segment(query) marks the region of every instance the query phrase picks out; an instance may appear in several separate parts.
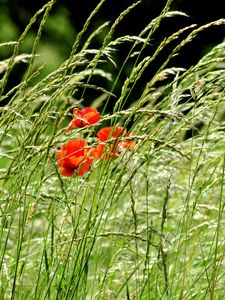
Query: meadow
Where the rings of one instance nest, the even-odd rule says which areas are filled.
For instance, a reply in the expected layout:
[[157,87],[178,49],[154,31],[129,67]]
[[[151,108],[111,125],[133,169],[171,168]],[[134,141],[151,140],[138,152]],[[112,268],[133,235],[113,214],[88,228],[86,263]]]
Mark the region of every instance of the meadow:
[[[46,65],[37,67],[36,62],[39,58],[39,46],[42,42],[42,32],[55,2],[51,0],[34,15],[18,40],[0,43],[0,47],[13,47],[13,55],[0,63],[1,83],[1,101],[9,99],[8,103],[0,108],[0,242],[0,299],[147,299],[182,299],[225,299],[225,229],[224,225],[225,111],[225,41],[213,47],[194,65],[187,69],[171,65],[171,61],[184,47],[213,26],[225,26],[225,18],[200,26],[194,24],[180,29],[161,41],[152,55],[146,55],[146,49],[164,19],[179,16],[186,18],[185,12],[172,11],[168,0],[161,14],[142,29],[139,35],[113,37],[116,29],[141,1],[134,3],[120,14],[113,24],[103,23],[88,36],[84,35],[105,1],[101,0],[75,38],[70,55],[59,67],[43,77],[39,77]],[[88,152],[102,143],[97,137],[99,130],[106,127],[115,128],[126,128],[126,134],[108,137],[103,153],[92,159],[90,168],[80,177],[76,170],[71,176],[61,174],[58,154],[61,146],[72,140],[86,140]],[[81,109],[90,106],[100,112],[99,120],[85,126],[75,126],[68,132],[67,127],[74,117],[72,111],[75,106]],[[26,63],[27,67],[23,80],[7,92],[5,88],[11,73],[17,63]],[[172,45],[171,51],[153,75],[147,79],[142,90],[139,85],[148,68],[168,46]],[[39,25],[31,53],[22,53],[23,43],[34,23]],[[114,90],[127,63],[132,65],[117,98]],[[122,66],[117,64],[115,58],[124,44],[130,50]],[[100,49],[91,48],[92,43],[100,34],[105,34]],[[90,104],[85,102],[88,92],[94,90],[98,96]],[[113,142],[117,146],[134,141],[131,147],[110,148]],[[139,96],[130,104],[130,97],[135,90]],[[117,70],[116,76],[107,69],[108,64]],[[113,102],[113,110],[109,113],[106,108]]]

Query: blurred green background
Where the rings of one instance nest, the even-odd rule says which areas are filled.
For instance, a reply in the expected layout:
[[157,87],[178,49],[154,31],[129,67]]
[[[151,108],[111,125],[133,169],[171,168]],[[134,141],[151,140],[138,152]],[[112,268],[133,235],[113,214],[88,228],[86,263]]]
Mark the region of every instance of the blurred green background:
[[[38,67],[45,64],[41,74],[36,80],[42,78],[55,69],[68,58],[77,34],[82,28],[86,20],[95,7],[99,2],[99,0],[77,0],[71,1],[68,0],[64,1],[56,1],[45,26],[38,49],[39,56],[35,61],[35,66]],[[160,28],[156,31],[150,44],[142,55],[151,55],[162,40],[174,32],[185,26],[195,23],[201,25],[225,16],[222,7],[222,0],[209,1],[197,0],[174,0],[171,6],[171,10],[179,10],[188,14],[190,18],[182,17],[168,18],[162,22]],[[0,42],[15,41],[18,39],[37,10],[41,8],[48,1],[6,0],[0,0]],[[222,41],[225,35],[224,27],[218,26],[210,29],[201,34],[189,45],[185,46],[179,54],[171,61],[170,66],[182,67],[187,68],[196,63],[202,55],[210,50],[213,46]],[[157,0],[143,0],[123,21],[118,27],[115,33],[115,37],[127,34],[132,35],[138,35],[143,28],[155,17],[159,15],[167,1]],[[135,1],[122,0],[107,0],[94,19],[84,37],[83,43],[90,33],[101,24],[109,20],[111,25],[121,12]],[[12,71],[6,88],[6,92],[21,81],[27,66],[23,63],[19,63]],[[32,26],[32,27],[25,39],[20,50],[21,53],[31,53],[34,41],[41,18]],[[126,56],[130,48],[124,45],[114,54],[118,69],[109,64],[106,69],[116,75]],[[175,45],[174,42],[167,50],[162,53],[146,72],[147,82],[165,59]],[[118,96],[122,84],[132,68],[132,59],[124,69],[120,77],[120,80],[115,89],[114,93]],[[13,46],[0,47],[0,60],[8,59],[13,52]],[[104,32],[94,40],[91,46],[94,48],[99,48],[104,38]],[[87,96],[89,102],[96,96],[94,91]],[[104,87],[110,90],[110,83],[105,82]],[[144,75],[139,88],[145,83],[145,77]],[[3,105],[8,101],[3,101],[1,105]],[[100,82],[94,82],[96,85]],[[138,96],[134,94],[134,98]]]

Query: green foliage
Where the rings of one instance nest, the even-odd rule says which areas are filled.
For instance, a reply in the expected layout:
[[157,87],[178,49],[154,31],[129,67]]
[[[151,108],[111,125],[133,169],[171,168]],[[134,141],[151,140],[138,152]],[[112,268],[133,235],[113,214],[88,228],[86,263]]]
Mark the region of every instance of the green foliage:
[[[181,29],[163,40],[152,56],[142,56],[145,48],[164,18],[185,14],[169,10],[171,0],[166,5],[160,16],[150,22],[139,35],[114,38],[114,29],[140,2],[135,3],[122,13],[110,27],[108,23],[101,25],[83,42],[83,37],[104,1],[100,2],[76,37],[69,56],[54,70],[45,72],[45,66],[39,66],[39,47],[44,47],[42,40],[43,29],[56,31],[54,23],[48,22],[54,1],[50,1],[36,13],[17,42],[2,43],[0,47],[13,47],[13,55],[0,63],[0,71],[3,75],[1,82],[1,100],[10,99],[8,104],[1,108],[0,131],[0,202],[0,288],[0,299],[213,299],[222,299],[225,293],[224,262],[224,151],[225,147],[224,134],[225,105],[224,85],[225,75],[224,69],[225,45],[224,41],[212,49],[195,65],[186,70],[178,67],[168,67],[171,58],[203,31],[212,26],[225,26],[224,18],[200,27],[194,25]],[[63,177],[57,172],[56,154],[58,147],[67,140],[85,135],[88,141],[95,141],[94,134],[100,123],[65,134],[71,107],[87,103],[76,100],[77,95],[86,96],[90,90],[95,90],[98,95],[93,101],[93,106],[105,106],[110,102],[114,103],[114,113],[103,115],[100,124],[114,124],[126,127],[132,120],[131,132],[135,135],[136,145],[132,152],[125,151],[121,157],[113,160],[98,160],[92,167],[92,171],[82,177]],[[139,98],[127,109],[123,109],[129,100],[131,91],[136,89],[147,67],[152,64],[165,47],[181,36],[183,36],[153,76],[148,81]],[[115,55],[120,44],[130,44],[130,52],[123,65],[119,67],[116,79],[106,70],[105,64],[116,65]],[[23,81],[5,93],[6,84],[15,64],[20,62],[29,63]],[[135,57],[135,62],[129,75],[123,84],[120,97],[115,99],[114,88],[129,57]],[[40,20],[37,34],[34,38],[31,53],[21,53],[22,45],[29,35],[30,28]],[[90,49],[91,41],[104,32],[105,36],[100,49]],[[102,85],[93,84],[95,78],[101,78]],[[64,33],[58,30],[59,37]]]

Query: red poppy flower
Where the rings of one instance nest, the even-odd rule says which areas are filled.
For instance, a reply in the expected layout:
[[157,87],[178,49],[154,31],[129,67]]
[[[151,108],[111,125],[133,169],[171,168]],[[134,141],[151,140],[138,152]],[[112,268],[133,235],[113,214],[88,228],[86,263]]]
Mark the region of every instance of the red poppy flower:
[[[120,127],[106,127],[101,129],[97,132],[98,139],[100,142],[92,151],[91,155],[97,158],[101,157],[104,151],[106,152],[105,159],[114,158],[118,157],[120,152],[125,149],[128,148],[133,149],[137,143],[132,139],[133,135],[129,133],[127,140],[121,141],[116,140],[117,137],[124,137],[126,134],[126,128]],[[111,140],[110,144],[105,142],[110,139]]]
[[100,114],[97,110],[97,109],[89,107],[87,107],[81,110],[78,108],[74,108],[73,111],[73,115],[74,117],[70,123],[67,128],[67,132],[70,132],[71,129],[75,127],[84,127],[98,122],[100,118]]
[[135,147],[136,143],[134,139],[131,139],[133,136],[133,134],[130,134],[127,136],[129,139],[124,141],[124,142],[121,143],[122,147],[127,148],[133,149]]
[[105,146],[105,142],[104,144],[102,143],[100,144],[99,144],[95,147],[93,148],[91,152],[91,156],[94,158],[100,158],[102,156]]
[[119,154],[120,151],[119,146],[120,143],[116,140],[117,137],[123,137],[126,133],[126,128],[120,127],[104,127],[98,131],[97,135],[100,142],[105,142],[110,139],[116,139],[114,140],[116,141],[111,141],[111,144],[101,143],[95,147],[94,152],[95,157],[99,158],[103,155],[103,151],[109,152],[103,157],[106,159],[113,158],[117,158]]
[[120,127],[105,127],[101,129],[100,129],[97,134],[99,141],[103,142],[107,141],[107,140],[112,138],[123,137],[126,133],[126,128]]
[[79,176],[83,176],[87,171],[89,171],[91,165],[93,161],[93,157],[86,157],[85,161],[81,163],[78,169],[76,174]]
[[90,169],[91,164],[93,160],[93,158],[89,157],[89,153],[88,144],[85,140],[72,140],[67,142],[61,147],[57,157],[58,161],[57,163],[59,167],[59,173],[66,176],[72,176],[76,169],[76,174],[79,176],[83,175],[86,172]]
[[104,159],[117,158],[119,156],[120,150],[118,147],[118,144],[115,145],[115,142],[113,145],[109,145],[105,143],[100,143],[102,144],[98,144],[91,152],[91,156],[94,158],[98,158],[98,159],[102,157],[104,153]]
[[68,167],[59,166],[58,171],[59,173],[65,176],[68,176],[69,177],[73,175],[75,170],[76,169],[66,168]]

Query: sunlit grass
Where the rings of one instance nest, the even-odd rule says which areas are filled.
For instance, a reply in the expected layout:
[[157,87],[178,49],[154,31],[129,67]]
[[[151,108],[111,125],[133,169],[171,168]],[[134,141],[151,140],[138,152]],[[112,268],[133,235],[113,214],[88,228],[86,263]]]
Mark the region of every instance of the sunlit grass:
[[[169,11],[170,0],[160,16],[155,19],[137,36],[114,38],[114,29],[139,3],[131,6],[118,17],[113,25],[104,24],[90,36],[86,43],[82,43],[83,36],[104,1],[100,2],[87,21],[75,41],[69,58],[57,69],[32,86],[31,81],[45,68],[34,69],[42,31],[54,1],[50,1],[34,16],[19,40],[0,45],[14,47],[14,55],[0,65],[0,71],[4,74],[1,82],[2,100],[10,97],[9,103],[1,108],[0,131],[0,180],[0,217],[1,221],[0,240],[0,299],[208,299],[222,299],[225,293],[224,240],[224,115],[225,111],[224,102],[224,42],[215,47],[195,65],[186,70],[179,67],[168,67],[169,60],[185,45],[190,42],[201,32],[211,26],[224,26],[225,20],[219,20],[201,27],[194,25],[180,30],[164,40],[151,57],[142,57],[143,51],[163,18],[186,14]],[[67,140],[85,137],[91,144],[96,142],[95,132],[105,124],[114,124],[127,127],[135,135],[136,148],[124,152],[116,159],[95,161],[90,172],[82,177],[62,177],[57,170],[56,152]],[[76,101],[76,94],[81,91],[84,99],[90,88],[99,92],[99,98],[93,100],[95,108],[101,105],[103,111],[100,122],[82,129],[73,129],[70,134],[66,134],[66,128],[71,118],[70,109],[76,105],[85,105],[85,101]],[[22,57],[29,65],[23,81],[8,92],[3,91],[15,63],[21,60],[20,47],[33,23],[40,15],[42,19],[32,52]],[[120,43],[129,43],[131,49],[127,58],[135,57],[132,70],[122,87],[120,97],[116,100],[114,88],[126,63],[118,67],[118,74],[115,78],[105,70],[105,64],[117,64],[113,58]],[[157,57],[163,49],[181,35],[183,37],[153,77],[149,78],[139,98],[127,109],[130,93],[135,89],[145,70]],[[100,49],[90,49],[91,40],[105,28],[109,28]],[[114,103],[114,111],[110,114],[104,113],[104,109],[110,101]],[[91,79],[99,75],[103,80],[102,86],[96,86]],[[111,83],[110,91],[103,84],[107,81]]]

